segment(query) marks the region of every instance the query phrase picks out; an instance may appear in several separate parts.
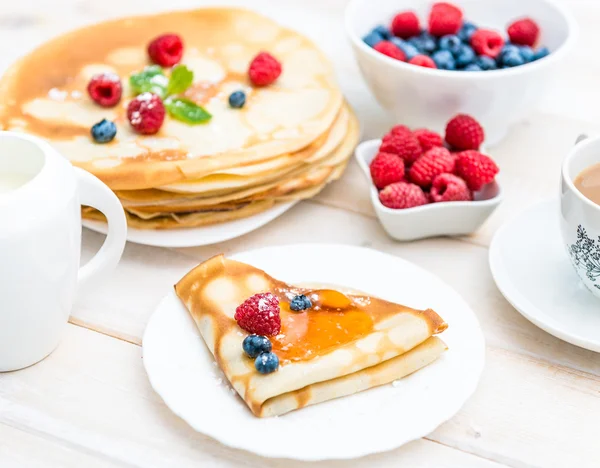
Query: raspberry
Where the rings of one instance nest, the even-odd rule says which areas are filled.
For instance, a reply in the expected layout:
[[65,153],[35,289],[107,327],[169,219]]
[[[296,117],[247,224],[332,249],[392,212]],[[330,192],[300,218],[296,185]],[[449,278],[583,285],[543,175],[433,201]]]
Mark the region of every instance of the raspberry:
[[412,133],[411,131],[407,126],[403,125],[395,125],[397,126],[392,127],[389,132],[382,137],[382,142],[386,142],[388,141],[396,135],[401,134],[406,134],[411,135]]
[[500,54],[504,45],[504,39],[500,34],[494,31],[485,29],[479,29],[471,36],[471,46],[477,54],[495,58]]
[[251,62],[249,66],[248,73],[251,82],[257,86],[266,86],[272,84],[282,74],[282,66],[278,60],[267,52],[260,52]]
[[128,104],[127,111],[127,116],[131,125],[137,133],[144,134],[153,134],[157,133],[163,123],[165,116],[165,109],[160,97],[154,94],[148,92],[139,95]]
[[240,327],[250,333],[265,336],[274,336],[280,333],[281,327],[280,311],[278,298],[271,293],[267,292],[253,295],[236,308],[234,317]]
[[433,202],[462,201],[469,201],[473,199],[472,193],[464,180],[452,174],[444,173],[435,177],[433,181],[430,196]]
[[434,147],[443,147],[443,140],[441,136],[437,133],[427,129],[416,129],[413,133],[419,142],[422,150],[424,152]]
[[408,63],[419,66],[427,68],[431,68],[436,69],[437,67],[434,61],[429,57],[425,55],[415,55]]
[[452,157],[453,157],[455,161],[457,160],[458,156],[462,151],[460,150],[456,151],[451,151],[450,153]]
[[399,132],[390,134],[383,140],[379,150],[380,152],[391,153],[396,155],[403,159],[406,165],[410,165],[421,156],[422,152],[419,142],[413,134],[409,132]]
[[395,182],[397,183],[390,184],[379,193],[379,199],[384,206],[394,209],[401,209],[414,207],[424,205],[428,203],[428,199],[426,195],[420,187],[414,184],[406,182]]
[[440,37],[446,35],[453,34],[457,34],[462,25],[463,15],[461,9],[449,3],[443,2],[433,4],[428,20],[429,28],[428,30],[431,35]]
[[540,29],[536,22],[530,18],[524,18],[514,22],[508,26],[507,30],[510,41],[514,44],[533,47],[536,43],[539,36]]
[[402,180],[405,172],[404,165],[404,161],[395,154],[380,152],[376,156],[372,161],[370,165],[370,172],[374,185],[379,189],[381,189],[392,183],[398,182]]
[[122,85],[119,77],[113,73],[100,73],[102,74],[97,74],[92,77],[87,87],[88,94],[93,101],[103,107],[113,107],[120,101],[122,94]]
[[429,187],[436,176],[443,173],[449,172],[453,172],[455,164],[455,159],[446,148],[440,147],[436,147],[429,150],[413,164],[409,172],[409,179],[414,183],[422,187]]
[[399,124],[392,127],[389,132],[391,134],[411,133],[411,132],[410,128],[404,125]]
[[455,173],[465,181],[471,191],[478,191],[486,184],[492,182],[499,171],[499,168],[491,158],[474,150],[470,150],[459,153],[456,162]]
[[176,34],[165,34],[155,38],[149,43],[147,51],[152,62],[163,67],[170,67],[178,63],[182,58],[184,46],[181,37]]
[[396,60],[405,61],[406,59],[405,53],[392,43],[388,41],[381,41],[372,48],[383,54]]
[[445,132],[445,139],[448,144],[459,150],[479,149],[480,146],[484,139],[484,131],[480,124],[471,116],[464,114],[458,114],[448,122]]
[[393,18],[390,29],[394,35],[403,39],[407,39],[413,36],[416,36],[420,34],[420,29],[419,20],[416,14],[411,11],[407,11],[398,14]]

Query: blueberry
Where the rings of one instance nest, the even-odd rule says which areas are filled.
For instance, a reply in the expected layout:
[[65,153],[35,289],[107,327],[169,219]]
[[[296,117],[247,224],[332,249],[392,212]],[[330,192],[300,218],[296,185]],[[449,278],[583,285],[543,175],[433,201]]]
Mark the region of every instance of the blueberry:
[[243,344],[243,350],[249,357],[254,358],[262,353],[266,353],[272,351],[272,345],[268,338],[263,336],[255,335],[249,335],[244,339]]
[[449,70],[456,70],[456,64],[453,55],[447,50],[439,50],[434,53],[431,57],[435,63],[438,69]]
[[407,61],[411,59],[415,56],[420,54],[420,52],[415,46],[408,42],[396,37],[390,39],[391,42],[404,52]]
[[378,34],[385,40],[390,40],[393,36],[389,29],[383,25],[377,25],[372,31],[373,33],[377,33]]
[[497,68],[497,65],[495,60],[487,56],[481,55],[483,56],[478,56],[475,60],[475,64],[479,66],[483,71],[489,70],[493,70]]
[[368,46],[373,47],[384,39],[379,33],[372,31],[370,33],[363,37],[363,40]]
[[456,56],[455,54],[456,64],[459,67],[465,67],[470,64],[472,64],[476,57],[474,50],[468,45],[462,44],[459,52]]
[[104,119],[91,127],[91,134],[94,140],[98,143],[105,143],[109,142],[113,140],[117,132],[117,128],[114,122]]
[[504,45],[500,53],[496,59],[498,66],[512,67],[522,65],[524,61],[521,56],[519,47],[511,44],[506,44],[508,45]]
[[534,60],[534,52],[532,48],[528,46],[520,46],[519,49],[521,55],[525,63],[528,63]]
[[274,353],[270,352],[259,354],[255,361],[255,367],[258,372],[262,374],[268,374],[273,372],[277,370],[279,366],[279,359]]
[[542,47],[535,51],[535,52],[533,60],[538,60],[550,54],[550,52],[548,48],[546,47]]
[[472,63],[468,65],[462,70],[467,71],[482,71],[482,69],[479,65]]
[[519,52],[511,51],[501,55],[501,60],[503,67],[509,68],[519,66],[524,64],[525,62],[523,58]]
[[466,21],[465,21],[462,26],[458,33],[458,36],[462,41],[466,43],[470,43],[471,38],[474,33],[478,28],[473,23]]
[[229,95],[229,103],[232,108],[242,108],[245,104],[246,100],[246,96],[244,92],[242,91],[235,91]]
[[440,50],[447,50],[455,56],[459,53],[461,49],[462,43],[458,36],[454,35],[447,35],[440,38],[438,45]]
[[422,54],[428,55],[435,51],[437,47],[436,39],[427,32],[423,32],[420,36],[414,36],[408,39],[408,43],[414,47]]
[[419,53],[420,54],[424,54],[425,52],[423,48],[423,44],[421,39],[417,36],[413,36],[415,37],[412,37],[407,40],[408,44],[414,47]]
[[423,50],[424,52],[431,53],[435,51],[437,47],[437,45],[436,38],[430,34],[426,32],[423,32],[419,37],[421,41]]
[[499,57],[501,57],[506,54],[520,53],[519,47],[516,46],[512,44],[509,43],[504,45],[499,55]]
[[299,311],[308,309],[312,307],[312,304],[309,298],[304,295],[298,295],[294,297],[290,303],[290,309],[295,311]]

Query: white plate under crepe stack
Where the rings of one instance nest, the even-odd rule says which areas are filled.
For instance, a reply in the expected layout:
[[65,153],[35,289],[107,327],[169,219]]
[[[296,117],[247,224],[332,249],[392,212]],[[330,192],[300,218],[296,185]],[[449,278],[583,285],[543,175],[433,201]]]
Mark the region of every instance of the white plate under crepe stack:
[[[129,226],[142,229],[163,229],[209,225],[246,217],[268,209],[278,202],[313,197],[328,183],[341,175],[357,142],[359,130],[356,119],[344,102],[328,59],[306,38],[250,11],[216,8],[123,19],[99,24],[67,34],[45,44],[15,64],[0,83],[0,128],[32,133],[48,140],[75,165],[96,175],[115,191],[125,208]],[[181,62],[194,72],[194,81],[184,96],[204,107],[213,117],[207,123],[192,125],[167,116],[157,135],[141,135],[134,132],[127,119],[126,108],[133,95],[128,78],[150,64],[146,47],[152,39],[164,33],[177,33],[183,40],[185,48]],[[100,72],[115,72],[123,84],[123,97],[117,106],[107,109],[94,103],[86,91],[90,78]],[[282,63],[283,72],[274,84],[264,87],[254,87],[248,79],[248,64],[261,51],[267,51]],[[117,137],[108,144],[98,144],[90,137],[90,127],[103,119],[113,120],[117,126]],[[236,90],[245,91],[247,98],[243,109],[232,108],[228,102],[229,95]],[[102,215],[90,208],[84,210],[83,217],[100,220]]]

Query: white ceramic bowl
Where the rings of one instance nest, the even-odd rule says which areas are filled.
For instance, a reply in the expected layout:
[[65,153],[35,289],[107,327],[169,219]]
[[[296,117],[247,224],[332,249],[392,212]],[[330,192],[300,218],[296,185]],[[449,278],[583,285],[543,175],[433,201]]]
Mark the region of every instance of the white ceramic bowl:
[[345,26],[362,74],[380,104],[393,113],[397,121],[412,127],[423,127],[442,132],[447,121],[457,113],[468,113],[477,118],[485,128],[487,145],[492,145],[500,141],[506,134],[510,126],[522,120],[533,108],[546,89],[555,68],[572,47],[576,34],[576,24],[569,12],[549,0],[456,0],[456,4],[462,8],[466,19],[482,27],[505,31],[508,24],[519,17],[530,16],[539,23],[541,30],[540,43],[548,47],[552,53],[543,59],[515,68],[478,72],[446,71],[416,66],[392,59],[367,46],[361,39],[377,24],[388,25],[395,14],[406,9],[415,10],[423,23],[434,0],[353,0],[346,9]]
[[496,181],[485,186],[478,192],[474,193],[474,201],[439,202],[408,209],[391,209],[386,207],[380,202],[378,191],[372,182],[369,166],[378,151],[381,141],[377,139],[363,142],[355,149],[355,156],[370,185],[371,202],[380,221],[386,231],[392,238],[402,241],[409,241],[428,237],[464,235],[475,232],[492,213],[503,199],[500,186]]

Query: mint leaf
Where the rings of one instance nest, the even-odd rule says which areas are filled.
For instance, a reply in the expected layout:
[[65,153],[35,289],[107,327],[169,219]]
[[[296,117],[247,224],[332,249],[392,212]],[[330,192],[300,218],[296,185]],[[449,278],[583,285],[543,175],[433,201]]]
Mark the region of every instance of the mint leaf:
[[171,95],[174,94],[181,94],[192,84],[193,80],[194,74],[187,66],[183,65],[178,65],[173,68],[168,84],[167,89],[167,94]]
[[206,123],[212,118],[212,115],[202,107],[187,99],[175,97],[176,98],[170,97],[163,102],[169,114],[174,118],[192,125]]
[[130,76],[130,85],[134,95],[138,95],[146,92],[150,92],[156,94],[162,98],[166,95],[168,81],[163,72],[162,68],[156,65],[152,65],[145,68],[140,72]]

